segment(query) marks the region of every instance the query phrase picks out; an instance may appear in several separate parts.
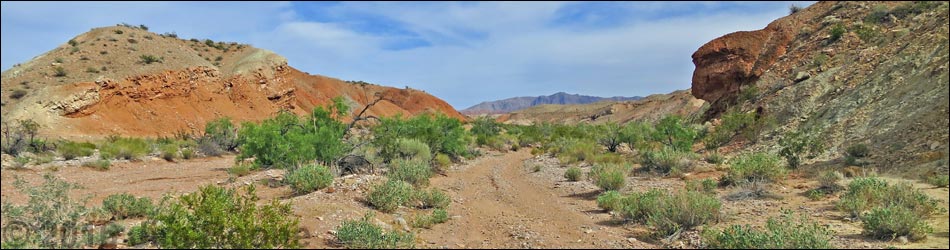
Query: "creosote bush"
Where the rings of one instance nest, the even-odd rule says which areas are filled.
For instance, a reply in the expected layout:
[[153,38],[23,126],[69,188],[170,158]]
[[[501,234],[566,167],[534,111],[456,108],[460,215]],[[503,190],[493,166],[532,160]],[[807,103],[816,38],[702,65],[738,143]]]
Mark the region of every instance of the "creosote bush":
[[336,236],[339,242],[349,249],[403,249],[414,248],[415,235],[411,233],[404,233],[396,231],[387,232],[378,226],[372,223],[374,215],[368,212],[362,219],[356,220],[345,220],[336,231]]
[[630,170],[630,165],[621,165],[605,164],[603,165],[595,165],[588,174],[597,186],[606,191],[617,190],[623,188],[626,183],[627,174]]
[[582,173],[581,169],[575,166],[572,166],[565,171],[564,177],[569,181],[575,182],[580,180],[581,176],[582,178]]
[[289,184],[296,194],[305,194],[328,187],[333,183],[333,175],[326,166],[318,165],[308,165],[294,169],[288,172],[284,180]]
[[389,213],[395,211],[399,206],[408,204],[414,197],[414,191],[412,185],[404,181],[391,179],[383,184],[378,185],[373,188],[367,196],[367,202],[378,210]]
[[241,160],[253,157],[256,165],[263,167],[290,168],[297,165],[316,161],[325,165],[336,162],[349,149],[342,139],[346,125],[335,118],[345,115],[348,109],[341,98],[333,98],[333,104],[329,105],[329,110],[319,107],[315,107],[308,117],[301,118],[291,112],[282,112],[275,117],[265,120],[259,124],[245,122],[238,133],[238,143],[241,149],[237,159]]
[[721,178],[720,183],[728,185],[736,185],[757,182],[776,182],[786,177],[787,171],[777,156],[766,153],[747,153],[737,156],[732,162],[727,174]]
[[154,208],[151,199],[146,197],[136,198],[130,194],[126,193],[114,194],[107,197],[103,200],[103,209],[113,214],[118,219],[133,218],[146,217]]
[[834,233],[825,226],[810,220],[804,215],[799,216],[796,221],[791,211],[783,209],[783,214],[778,217],[770,217],[764,230],[760,230],[748,225],[733,225],[721,230],[705,230],[701,233],[708,248],[717,249],[826,249],[834,247],[829,243]]

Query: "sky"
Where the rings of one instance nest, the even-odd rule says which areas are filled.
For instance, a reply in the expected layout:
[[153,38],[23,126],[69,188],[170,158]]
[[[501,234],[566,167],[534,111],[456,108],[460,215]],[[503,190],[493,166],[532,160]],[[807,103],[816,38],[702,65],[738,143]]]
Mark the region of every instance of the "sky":
[[708,41],[731,32],[764,28],[772,20],[788,15],[790,5],[806,7],[814,2],[5,2],[0,2],[0,49],[0,66],[4,70],[44,53],[93,28],[126,23],[135,25],[144,24],[155,33],[174,32],[184,39],[194,38],[243,43],[273,51],[287,58],[289,65],[305,72],[349,80],[359,80],[387,86],[421,89],[448,102],[459,110],[482,102],[520,96],[539,96],[562,92],[599,96],[645,96],[690,88],[693,68],[690,55]]

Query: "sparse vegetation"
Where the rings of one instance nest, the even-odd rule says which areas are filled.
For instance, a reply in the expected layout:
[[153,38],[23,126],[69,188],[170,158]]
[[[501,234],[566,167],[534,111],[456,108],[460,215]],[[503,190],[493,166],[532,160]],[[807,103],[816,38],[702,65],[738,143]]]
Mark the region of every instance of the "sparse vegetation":
[[253,164],[250,164],[241,162],[241,163],[236,164],[230,168],[228,169],[228,173],[239,177],[244,176],[248,174],[253,170],[257,170],[256,169]]
[[598,207],[607,211],[617,211],[622,209],[624,204],[622,204],[622,199],[624,198],[618,191],[612,190],[600,194],[596,199]]
[[646,151],[641,153],[641,164],[648,170],[664,174],[677,173],[682,173],[691,172],[693,163],[691,162],[695,156],[695,154],[691,152],[678,151],[672,148],[666,147],[656,151]]
[[909,209],[919,217],[929,217],[938,210],[938,202],[907,183],[903,183],[898,185],[890,185],[883,180],[875,177],[862,177],[856,178],[849,183],[847,192],[842,195],[838,204],[838,208],[848,213],[853,217],[861,218],[864,213],[871,210],[876,207],[880,207],[903,206]]
[[442,209],[446,209],[451,204],[451,200],[449,196],[443,192],[434,188],[429,191],[419,190],[414,195],[413,199],[417,201],[418,205],[418,208],[424,209],[433,208]]
[[99,73],[101,72],[97,69],[93,67],[86,67],[88,68],[84,71],[87,73]]
[[21,89],[17,89],[13,91],[12,92],[9,97],[13,99],[19,99],[23,97],[28,93],[26,90]]
[[429,185],[429,179],[432,175],[431,167],[425,162],[418,160],[397,159],[390,163],[390,171],[387,176],[392,180],[399,180],[404,181],[418,187]]
[[811,221],[804,215],[799,216],[797,220],[794,220],[792,212],[788,210],[783,210],[783,214],[778,217],[770,217],[767,222],[765,230],[758,230],[749,225],[733,225],[722,230],[704,230],[702,234],[707,248],[718,249],[825,249],[832,248],[831,241],[833,232],[821,224]]
[[794,14],[802,10],[803,8],[797,5],[793,4],[789,6],[789,15]]
[[846,151],[845,161],[847,165],[854,166],[864,166],[870,164],[863,159],[870,156],[870,151],[867,145],[859,143],[860,144],[855,144],[848,147]]
[[81,143],[68,141],[64,141],[58,145],[57,148],[58,153],[66,160],[70,160],[74,159],[78,157],[85,157],[90,156],[93,154],[96,147],[95,144],[89,143]]
[[405,138],[416,139],[427,144],[433,153],[442,153],[451,157],[463,156],[467,154],[466,145],[468,144],[467,135],[459,120],[439,114],[434,116],[426,115],[419,115],[409,119],[403,119],[398,116],[390,118],[380,118],[380,124],[373,128],[374,138],[372,144],[380,150],[379,155],[387,162],[398,157],[398,143],[395,142],[400,138]]
[[260,207],[256,205],[257,198],[253,184],[244,190],[226,189],[212,184],[200,188],[197,192],[184,195],[176,199],[166,197],[158,207],[156,215],[142,224],[148,229],[142,231],[156,233],[143,236],[146,241],[153,241],[162,248],[299,248],[298,219],[293,217],[291,203],[282,203],[276,200]]
[[161,63],[162,63],[162,59],[158,57],[153,55],[148,55],[144,54],[139,56],[140,60],[139,62],[144,64]]
[[787,163],[790,168],[797,168],[801,163],[801,157],[803,156],[809,159],[816,157],[824,151],[824,146],[821,140],[819,140],[819,134],[810,130],[802,130],[789,133],[779,140],[779,144],[781,147],[779,154],[785,158]]
[[572,166],[565,171],[564,177],[569,181],[570,181],[574,182],[579,181],[582,176],[582,174],[581,169],[575,166]]
[[126,193],[116,194],[110,195],[103,200],[102,207],[104,210],[109,212],[118,219],[133,218],[146,217],[154,208],[151,199],[146,197],[136,198],[130,194]]
[[53,76],[56,77],[63,77],[67,76],[68,72],[62,67],[60,66],[58,66],[54,68],[54,71]]
[[833,43],[839,40],[847,31],[843,25],[839,23],[840,24],[836,24],[830,29],[829,34],[830,34],[829,39],[829,43]]
[[449,218],[446,210],[442,209],[434,209],[430,215],[421,215],[416,217],[413,221],[413,227],[420,228],[430,228],[434,225],[446,222]]
[[700,180],[686,180],[686,190],[714,194],[718,184],[715,180],[708,178]]
[[40,248],[82,248],[84,244],[83,238],[92,237],[91,225],[83,219],[88,210],[84,205],[85,200],[73,200],[68,195],[70,191],[80,186],[56,178],[51,174],[44,174],[44,183],[34,187],[29,186],[22,180],[17,178],[14,185],[19,191],[29,197],[29,201],[26,205],[20,206],[5,202],[2,206],[2,220],[5,224],[3,247]]
[[934,230],[926,222],[926,217],[922,217],[909,208],[899,205],[890,205],[883,207],[876,207],[862,217],[863,225],[863,234],[875,238],[887,240],[891,240],[897,237],[904,236],[910,240],[917,241],[925,238]]
[[71,38],[68,42],[69,45],[74,47],[78,45],[79,44],[76,40],[72,39]]
[[82,167],[87,167],[102,171],[108,170],[111,166],[111,161],[107,159],[97,159],[99,160],[87,161],[82,163]]
[[333,175],[327,167],[318,165],[307,165],[290,171],[289,171],[285,178],[286,182],[289,184],[296,194],[305,194],[328,187],[333,183]]
[[928,178],[927,179],[927,183],[928,183],[935,186],[936,187],[948,187],[949,184],[950,186],[950,175],[943,174],[945,175],[935,175]]
[[774,155],[766,153],[747,153],[737,156],[731,163],[727,174],[721,178],[720,183],[728,185],[734,185],[747,183],[764,182],[775,182],[784,178],[787,172],[784,165],[780,164],[780,159]]
[[14,156],[19,156],[19,153],[25,150],[31,150],[35,152],[45,151],[45,146],[43,141],[36,139],[40,126],[38,123],[31,119],[26,120],[4,121],[0,129],[0,134],[2,134],[2,138],[0,138],[2,152]]
[[100,153],[102,159],[123,159],[130,160],[139,158],[151,152],[151,147],[144,139],[136,138],[112,137],[107,140],[98,146]]
[[380,227],[375,225],[371,222],[374,215],[371,213],[365,215],[361,220],[345,220],[336,231],[336,236],[340,243],[346,247],[352,249],[391,249],[414,248],[415,235],[411,233],[403,233],[395,231],[390,232],[386,232]]

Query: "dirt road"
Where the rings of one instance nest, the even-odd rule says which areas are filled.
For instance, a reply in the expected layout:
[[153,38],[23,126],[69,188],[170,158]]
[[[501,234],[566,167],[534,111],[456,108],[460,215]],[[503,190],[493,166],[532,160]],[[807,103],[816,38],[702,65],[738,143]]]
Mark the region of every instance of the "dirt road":
[[448,213],[456,217],[419,234],[429,245],[459,248],[633,248],[646,247],[645,243],[627,239],[633,237],[628,230],[610,223],[609,215],[603,213],[596,208],[596,203],[590,195],[573,195],[566,189],[559,190],[555,187],[561,185],[530,176],[530,172],[524,166],[524,160],[531,157],[527,150],[517,152],[485,156],[457,170],[431,180],[433,186],[447,191],[454,198]]

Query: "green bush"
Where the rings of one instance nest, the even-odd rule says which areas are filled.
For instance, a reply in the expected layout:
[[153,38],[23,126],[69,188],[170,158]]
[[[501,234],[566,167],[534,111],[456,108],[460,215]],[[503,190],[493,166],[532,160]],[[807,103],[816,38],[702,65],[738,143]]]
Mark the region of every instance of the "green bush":
[[846,164],[853,166],[863,166],[868,164],[866,161],[860,160],[870,155],[870,150],[866,144],[856,144],[849,146],[846,150]]
[[318,165],[305,165],[307,166],[300,167],[290,171],[286,174],[285,180],[291,187],[294,191],[295,194],[305,194],[328,187],[333,183],[333,175],[326,166]]
[[227,189],[213,185],[201,186],[198,192],[184,195],[176,199],[166,197],[158,207],[156,215],[144,223],[149,227],[155,227],[156,235],[149,235],[160,248],[299,248],[299,223],[292,213],[292,204],[274,200],[268,204],[261,206],[256,205],[258,198],[253,185],[247,186],[245,190]]
[[203,137],[212,144],[218,146],[219,149],[226,151],[234,151],[239,146],[238,141],[238,130],[237,130],[229,117],[222,117],[208,122],[205,126],[205,133]]
[[863,234],[876,238],[888,240],[893,239],[897,237],[904,236],[911,240],[916,241],[926,238],[933,230],[926,222],[926,217],[922,217],[906,207],[898,205],[892,205],[884,207],[876,207],[862,217],[863,227]]
[[235,165],[228,169],[228,173],[239,177],[244,176],[248,174],[252,171],[258,169],[253,165],[255,164],[243,163],[236,163]]
[[387,175],[389,179],[405,181],[415,186],[425,186],[429,184],[429,179],[432,175],[431,167],[425,162],[418,160],[397,159],[390,163],[390,170]]
[[779,217],[769,217],[764,231],[755,229],[749,225],[733,225],[722,230],[703,230],[702,235],[708,248],[717,249],[828,249],[833,247],[830,243],[834,233],[826,227],[810,220],[802,214],[797,221],[793,220],[791,211],[783,210],[783,214]]
[[802,155],[810,159],[817,156],[824,151],[824,146],[820,139],[818,134],[810,130],[801,130],[803,131],[790,132],[778,141],[781,148],[779,154],[785,158],[790,168],[796,168],[800,165]]
[[898,206],[902,206],[915,213],[918,217],[929,218],[940,209],[937,200],[931,198],[908,183],[903,183],[896,185],[890,185],[883,180],[873,177],[866,177],[862,178],[855,178],[848,186],[848,190],[840,198],[838,205],[839,209],[849,213],[853,217],[863,218],[862,216],[866,211],[870,211],[874,208]]
[[927,177],[927,182],[932,185],[936,187],[948,187],[949,184],[950,186],[950,175],[935,175],[928,178]]
[[622,139],[621,128],[618,124],[612,122],[608,122],[607,124],[596,126],[595,128],[597,135],[597,140],[600,145],[606,147],[609,152],[616,152],[618,147],[620,146],[623,141]]
[[100,145],[99,144],[100,154],[103,159],[123,159],[130,160],[142,157],[151,152],[151,148],[148,142],[143,139],[136,138],[114,137]]
[[733,185],[756,182],[776,182],[786,177],[787,171],[784,166],[780,164],[780,159],[775,155],[764,153],[747,153],[738,156],[733,160],[726,175],[722,177],[721,182],[728,185]]
[[569,164],[591,160],[599,151],[599,146],[593,141],[584,139],[584,140],[572,138],[563,138],[556,141],[558,145],[554,150],[554,153],[561,162]]
[[400,206],[408,204],[414,197],[414,191],[412,185],[404,181],[393,179],[391,179],[383,184],[377,185],[371,190],[367,196],[367,201],[378,210],[389,213],[395,211]]
[[691,151],[692,147],[698,132],[689,126],[678,116],[667,116],[660,120],[656,125],[656,129],[653,134],[652,139],[678,151]]
[[88,167],[96,169],[102,171],[110,169],[111,165],[111,161],[106,159],[97,159],[99,160],[89,161],[83,162],[82,165],[84,167]]
[[476,143],[479,145],[486,145],[487,139],[493,137],[497,136],[501,131],[501,125],[491,118],[486,116],[482,116],[475,119],[472,123],[472,127],[470,130],[471,134],[476,137]]
[[126,193],[116,194],[107,196],[103,201],[102,206],[105,210],[113,214],[117,219],[134,218],[145,217],[155,208],[150,198],[142,197],[137,199],[130,194]]
[[57,146],[57,150],[62,157],[67,160],[71,160],[80,157],[86,157],[92,155],[96,147],[94,144],[86,142],[87,143],[81,143],[68,141],[64,141]]
[[572,166],[565,171],[564,177],[569,181],[574,182],[579,181],[582,176],[582,174],[581,169],[575,166]]
[[616,153],[612,153],[608,152],[606,153],[598,154],[594,154],[588,161],[589,163],[596,164],[629,164],[628,160],[623,155]]
[[380,156],[387,161],[397,158],[397,142],[398,138],[410,138],[419,140],[427,144],[432,152],[437,153],[442,153],[452,157],[461,156],[465,155],[468,136],[460,121],[454,118],[448,117],[442,114],[433,116],[427,115],[419,115],[409,119],[403,119],[399,116],[380,119],[380,124],[373,128],[373,132],[374,136],[373,145],[380,149]]
[[346,108],[341,98],[334,98],[334,104],[330,106],[330,112],[321,107],[315,107],[309,116],[304,120],[289,112],[282,112],[273,118],[265,120],[260,124],[245,123],[238,133],[241,150],[238,159],[254,158],[257,165],[267,167],[289,168],[301,164],[314,161],[326,164],[333,163],[348,150],[348,146],[344,143],[342,139],[346,125],[335,119],[345,114]]
[[656,172],[666,174],[676,172],[683,173],[692,171],[692,160],[695,156],[695,154],[691,152],[678,151],[669,147],[665,147],[656,151],[645,151],[641,153],[641,163],[645,169]]
[[189,147],[185,147],[180,149],[180,153],[182,157],[182,159],[191,159],[195,157],[195,153],[193,149]]
[[419,190],[414,195],[414,200],[418,201],[418,208],[422,209],[435,208],[442,209],[446,209],[451,204],[451,200],[449,196],[443,192],[434,188],[429,191]]
[[85,200],[77,201],[69,197],[70,191],[80,186],[56,178],[51,174],[43,175],[44,183],[33,187],[17,177],[14,186],[19,192],[28,196],[29,200],[26,205],[18,206],[5,201],[0,210],[0,216],[5,225],[3,247],[38,248],[82,248],[83,244],[81,239],[93,234],[90,230],[92,227],[85,219],[88,209],[84,206]]
[[440,173],[444,173],[447,169],[450,165],[451,167],[452,162],[451,158],[447,155],[440,153],[438,153],[434,158],[432,163],[435,171]]
[[616,211],[621,210],[623,206],[622,201],[623,197],[618,191],[612,190],[603,193],[598,196],[596,200],[598,207],[607,211]]
[[628,123],[621,128],[620,133],[620,138],[622,142],[627,144],[632,149],[636,149],[641,150],[649,148],[649,143],[651,140],[651,136],[654,132],[653,126],[644,122],[634,121]]
[[[162,59],[156,56],[152,55],[146,55],[142,54],[144,55],[140,55],[140,62],[146,64],[157,63],[155,62],[161,63],[162,61]],[[130,41],[132,41],[131,38]]]
[[719,165],[725,162],[725,158],[720,154],[716,152],[713,152],[708,154],[705,158],[705,160],[707,163]]
[[54,72],[53,76],[56,77],[63,77],[67,76],[68,72],[62,67],[60,66],[58,66],[54,68]]
[[158,147],[159,151],[160,151],[161,157],[167,161],[174,161],[174,160],[178,155],[178,147],[179,146],[174,143],[171,143],[167,144],[163,144]]
[[413,221],[413,227],[418,228],[431,228],[433,224],[438,224],[446,222],[449,218],[446,210],[442,209],[434,209],[431,215],[425,215],[417,216]]
[[25,90],[21,89],[16,89],[11,93],[9,97],[12,99],[19,99],[23,97],[29,93]]
[[625,186],[627,173],[630,169],[630,166],[624,165],[618,165],[606,164],[604,165],[595,165],[590,172],[589,175],[596,185],[605,191],[618,190]]
[[828,41],[831,43],[835,42],[841,38],[847,31],[843,25],[839,23],[839,24],[834,25],[830,30],[830,36]]
[[667,236],[677,234],[683,230],[718,220],[721,204],[719,200],[714,196],[699,192],[689,191],[685,191],[663,196],[662,195],[656,207],[646,207],[650,212],[646,220],[648,226],[652,227],[659,236]]
[[700,180],[690,180],[686,181],[686,187],[685,185],[686,190],[714,194],[718,184],[717,184],[715,180],[708,178]]
[[429,162],[432,158],[430,149],[428,145],[416,139],[399,138],[396,140],[397,146],[397,155],[402,159],[414,159],[423,162]]
[[361,220],[345,220],[336,231],[336,237],[346,248],[355,249],[397,249],[414,248],[415,235],[411,233],[403,233],[395,231],[391,232],[385,232],[381,227],[374,225],[371,221],[373,216],[371,213],[366,215]]
[[823,173],[818,177],[819,185],[819,189],[826,190],[831,192],[835,192],[840,190],[844,188],[837,183],[845,177],[842,174],[836,171],[827,171]]
[[722,114],[720,118],[721,124],[715,128],[712,132],[707,134],[703,140],[706,148],[711,149],[717,148],[728,144],[734,136],[741,133],[742,131],[755,125],[755,113],[751,113],[742,112],[737,109],[731,109]]

